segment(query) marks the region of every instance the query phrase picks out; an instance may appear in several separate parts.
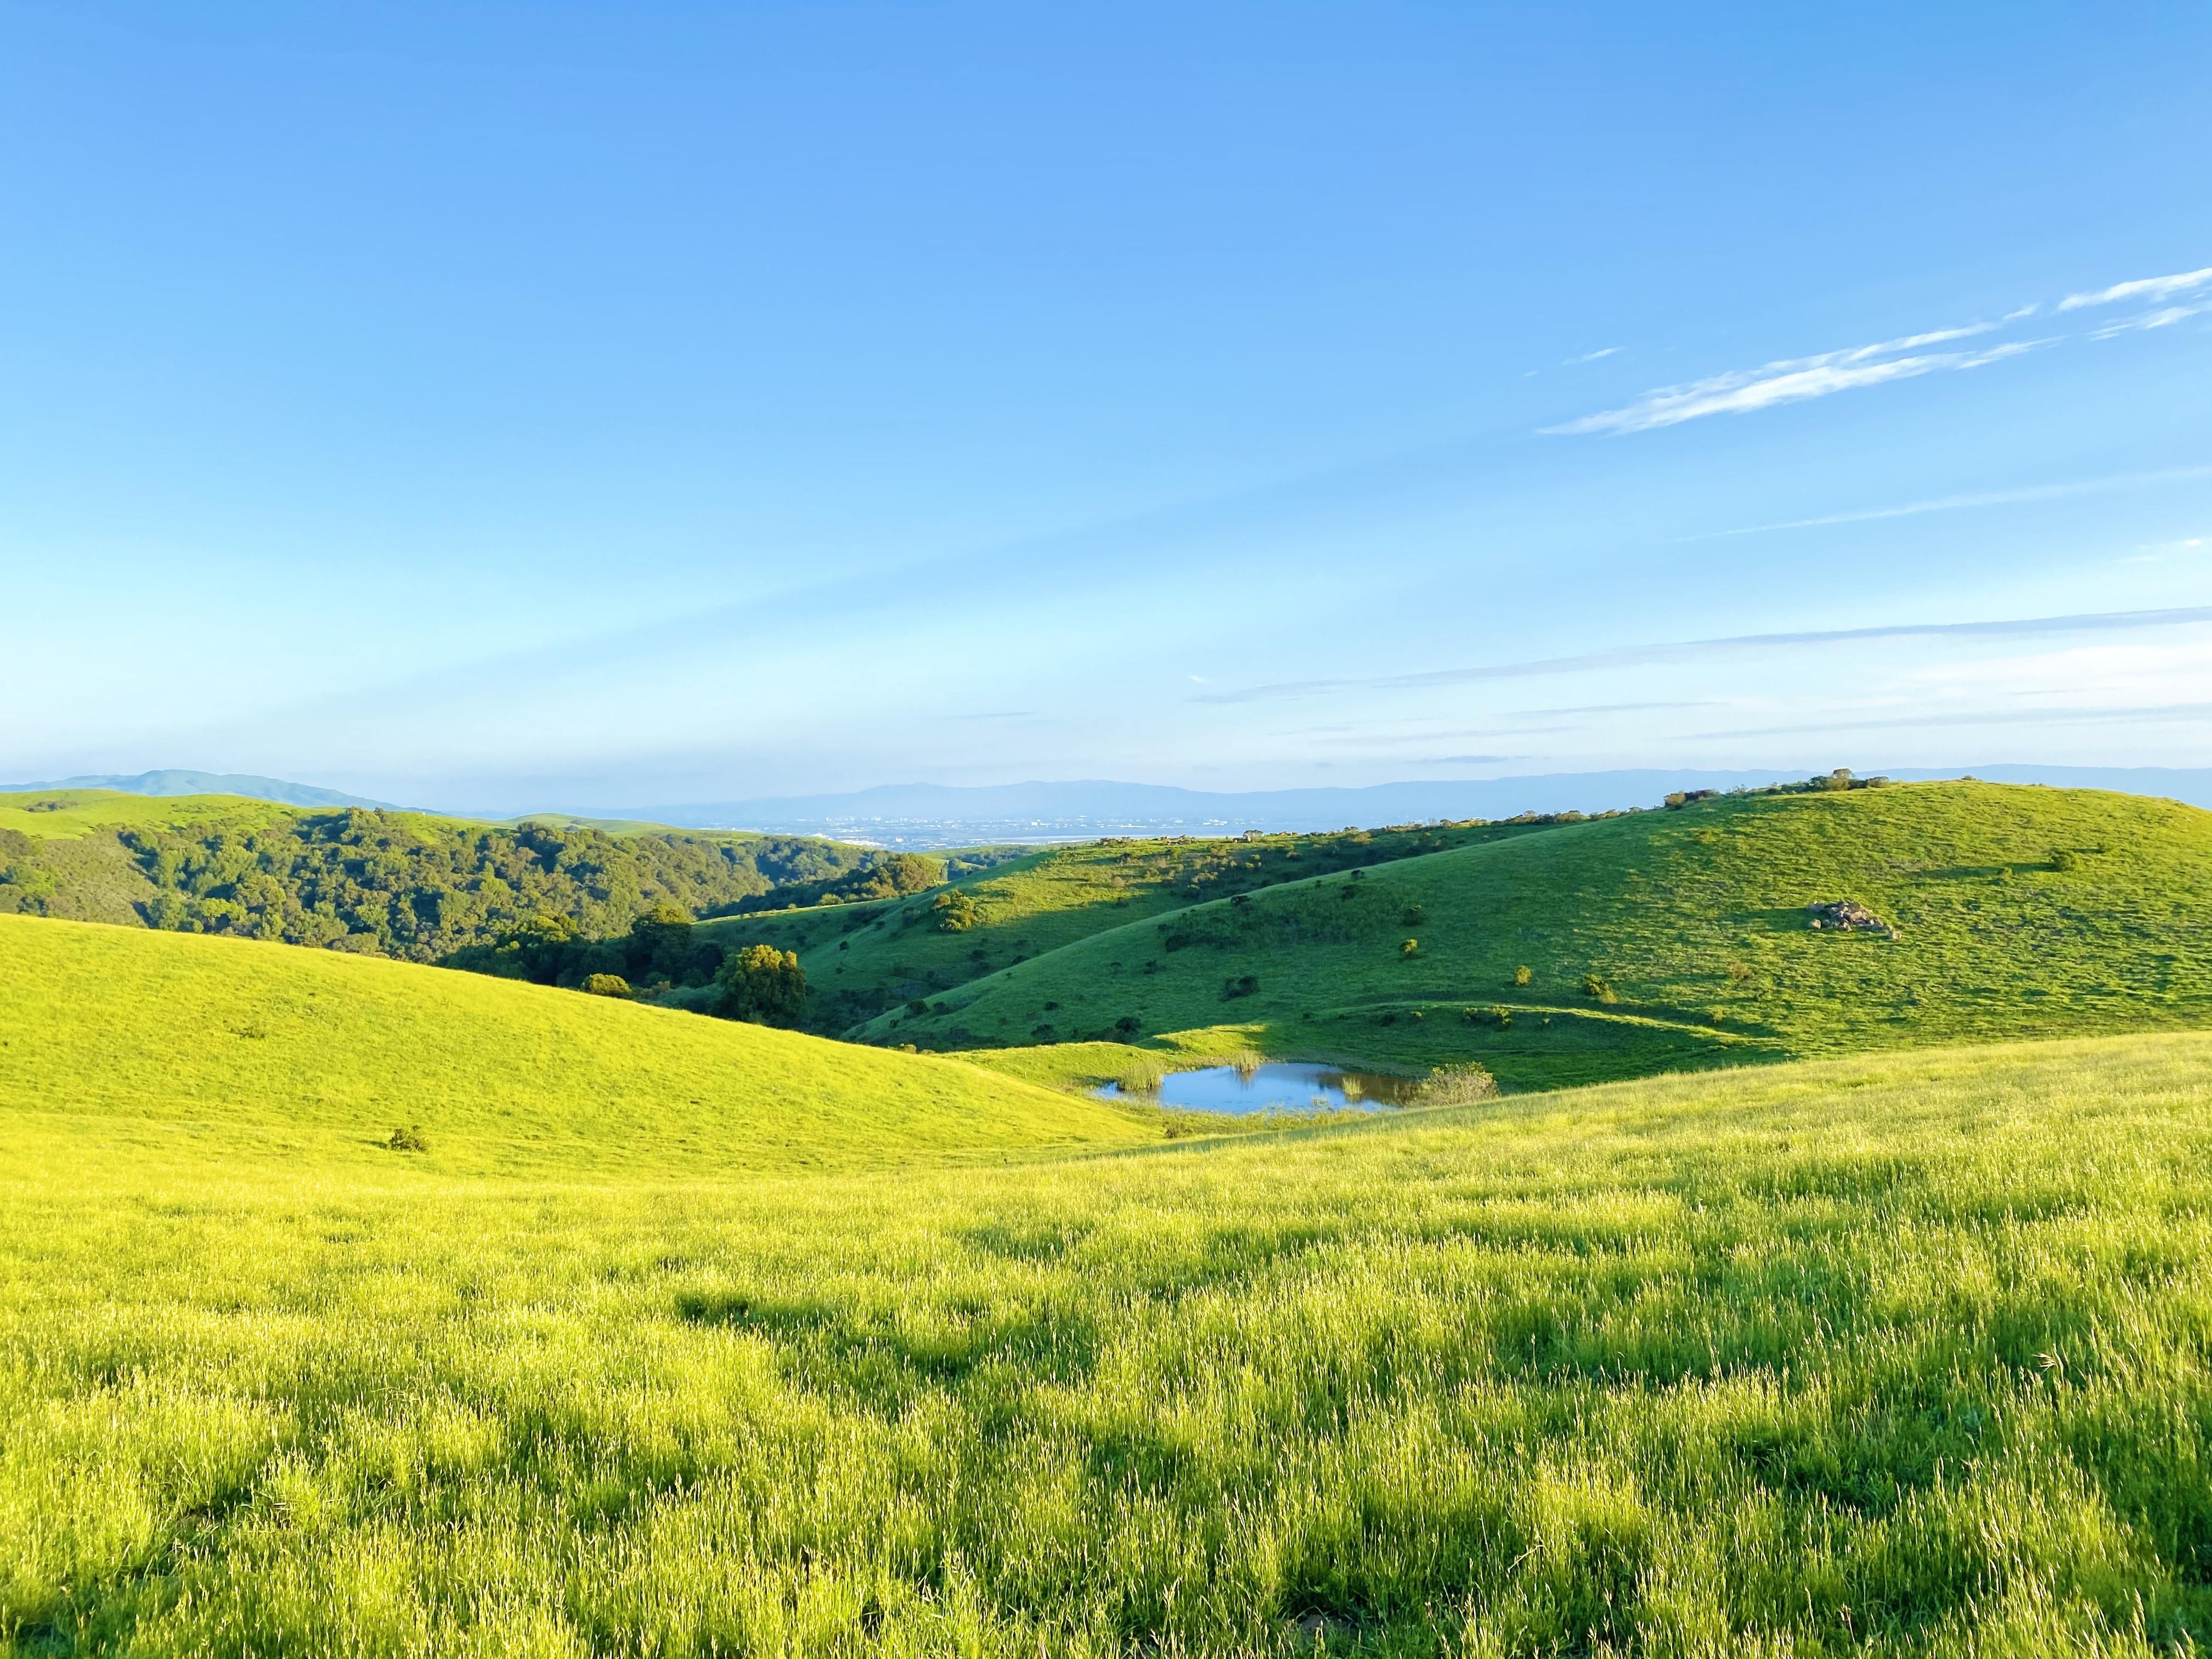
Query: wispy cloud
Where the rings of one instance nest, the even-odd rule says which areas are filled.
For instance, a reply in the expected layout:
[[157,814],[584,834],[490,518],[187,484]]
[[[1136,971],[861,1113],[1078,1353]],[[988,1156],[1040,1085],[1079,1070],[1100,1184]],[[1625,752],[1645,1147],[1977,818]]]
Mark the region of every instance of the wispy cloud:
[[[1929,350],[2009,326],[2041,311],[2039,302],[2016,308],[1997,320],[1936,330],[1805,357],[1785,359],[1650,391],[1628,404],[1540,429],[1545,435],[1616,434],[1652,430],[1714,415],[1741,414],[1932,374],[1977,368],[2057,343],[2058,337],[2004,343],[1979,349]],[[2164,301],[2212,288],[2212,266],[2198,270],[2121,283],[2100,290],[2069,295],[2053,307],[2060,313],[2124,301]],[[2212,309],[2212,296],[2200,302],[2162,306],[2091,331],[2091,340],[2164,327]]]
[[1966,493],[1903,504],[1724,530],[1676,538],[1679,542],[1692,542],[1748,535],[1905,518],[1930,514],[2055,500],[2212,477],[2212,465],[2197,465],[2002,490]]
[[1849,644],[1926,637],[2012,637],[2066,633],[2094,633],[2212,623],[2212,606],[2002,620],[1894,624],[1855,629],[1764,634],[1626,647],[1573,656],[1480,665],[1370,678],[1328,678],[1273,684],[1194,697],[1195,702],[1231,704],[1364,690],[1413,690],[1692,659],[1703,656],[1771,649]]
[[2069,295],[2056,307],[2062,312],[2127,301],[2159,301],[2212,285],[2212,266],[2193,271],[2120,283],[2100,290]]
[[1598,361],[1617,354],[1623,349],[1617,346],[1609,346],[1565,360],[1564,366],[1576,366]]
[[1650,430],[1713,415],[1747,413],[1844,391],[1941,372],[1972,369],[2025,353],[2051,342],[2041,340],[2011,342],[1979,349],[1931,352],[1921,349],[1984,334],[2001,325],[1984,323],[1929,332],[1802,358],[1784,360],[1648,392],[1628,404],[1541,429],[1547,434],[1622,434]]
[[2092,331],[2089,337],[2094,340],[2109,339],[2123,334],[2158,329],[2173,325],[2190,318],[2212,310],[2212,300],[2197,303],[2166,307],[2102,326]]
[[2212,714],[2212,703],[2195,702],[2124,707],[2056,708],[2002,711],[1966,710],[1903,717],[1861,719],[1845,714],[1821,722],[1692,733],[1692,738],[1720,739],[1862,730],[1929,728],[1996,725],[2067,725],[2197,720]]
[[1517,710],[1504,717],[1522,719],[1584,714],[1682,709],[1719,706],[1714,700],[1693,701],[1656,701],[1574,706],[1561,708]]

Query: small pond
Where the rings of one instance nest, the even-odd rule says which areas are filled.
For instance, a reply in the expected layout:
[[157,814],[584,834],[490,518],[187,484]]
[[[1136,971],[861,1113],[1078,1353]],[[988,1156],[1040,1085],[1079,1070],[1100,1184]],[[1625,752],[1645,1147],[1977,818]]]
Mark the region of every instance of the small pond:
[[1410,1103],[1419,1086],[1413,1079],[1353,1072],[1316,1064],[1270,1063],[1248,1067],[1226,1066],[1167,1073],[1156,1093],[1124,1091],[1116,1084],[1093,1091],[1101,1098],[1138,1100],[1170,1109],[1242,1115],[1268,1111],[1371,1110]]

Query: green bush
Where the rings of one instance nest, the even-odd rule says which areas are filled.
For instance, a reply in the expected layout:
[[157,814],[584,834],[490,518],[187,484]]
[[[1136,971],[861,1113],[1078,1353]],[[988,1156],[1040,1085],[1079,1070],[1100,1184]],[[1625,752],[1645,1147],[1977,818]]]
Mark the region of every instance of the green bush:
[[428,1149],[428,1143],[422,1133],[420,1125],[395,1128],[384,1144],[390,1150],[410,1152],[426,1152]]
[[580,988],[589,994],[621,998],[631,996],[632,989],[628,981],[620,975],[608,973],[594,973],[586,978]]
[[1513,973],[1512,984],[1517,988],[1526,988],[1531,985],[1533,979],[1532,969],[1525,965],[1516,967]]
[[932,902],[932,910],[937,918],[937,931],[950,933],[965,933],[976,926],[981,916],[981,908],[965,890],[955,889],[939,895]]
[[1584,975],[1583,989],[1586,994],[1602,1003],[1610,1004],[1617,1003],[1620,1000],[1616,990],[1607,979],[1595,973]]
[[1446,1106],[1468,1104],[1495,1097],[1499,1093],[1496,1079],[1487,1069],[1477,1063],[1468,1062],[1437,1069],[1417,1089],[1415,1103],[1423,1106]]

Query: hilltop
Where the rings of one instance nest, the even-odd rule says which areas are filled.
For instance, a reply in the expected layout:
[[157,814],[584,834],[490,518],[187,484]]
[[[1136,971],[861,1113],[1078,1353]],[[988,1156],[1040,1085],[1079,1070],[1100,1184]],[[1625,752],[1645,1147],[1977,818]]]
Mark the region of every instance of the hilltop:
[[422,1126],[431,1169],[532,1169],[590,1176],[618,1170],[710,1172],[866,1164],[1066,1146],[1127,1144],[1159,1133],[1139,1116],[937,1058],[908,1055],[427,967],[251,942],[0,916],[0,1108],[176,1133],[246,1133],[257,1144],[358,1158],[399,1128]]
[[[1428,853],[1364,872],[1300,879],[1103,930],[872,1020],[864,1036],[956,1049],[1217,1031],[1216,1045],[1279,1056],[1349,1059],[1415,1068],[1473,1059],[1512,1085],[1533,1086],[1871,1048],[2183,1026],[2212,1015],[2212,814],[2167,802],[2090,792],[1964,782],[1816,793],[1739,795]],[[1864,905],[1884,923],[1879,931],[1814,929],[1808,905],[1832,900]]]
[[392,804],[316,787],[252,775],[225,774],[171,769],[128,775],[88,775],[44,782],[0,786],[0,793],[39,793],[88,790],[161,797],[222,795],[264,800],[288,805],[326,808],[353,807],[388,810]]

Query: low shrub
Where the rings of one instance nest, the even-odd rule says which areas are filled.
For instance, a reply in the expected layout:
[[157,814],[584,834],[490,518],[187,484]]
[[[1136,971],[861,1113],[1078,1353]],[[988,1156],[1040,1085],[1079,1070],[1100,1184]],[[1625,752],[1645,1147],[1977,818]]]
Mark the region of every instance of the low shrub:
[[610,973],[594,973],[585,977],[580,988],[586,994],[609,997],[625,998],[633,994],[629,982],[621,975]]
[[1446,1106],[1468,1104],[1496,1097],[1499,1091],[1495,1078],[1481,1065],[1468,1062],[1437,1069],[1416,1090],[1416,1103],[1424,1106]]
[[428,1143],[419,1125],[395,1128],[384,1144],[387,1149],[404,1152],[428,1152]]

